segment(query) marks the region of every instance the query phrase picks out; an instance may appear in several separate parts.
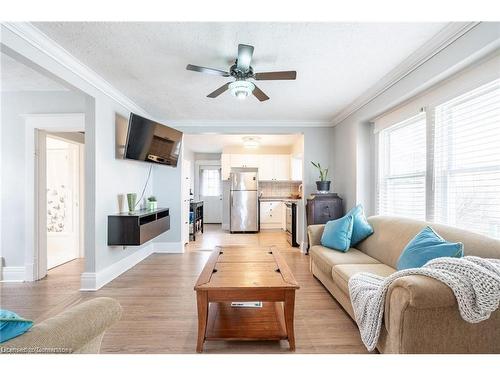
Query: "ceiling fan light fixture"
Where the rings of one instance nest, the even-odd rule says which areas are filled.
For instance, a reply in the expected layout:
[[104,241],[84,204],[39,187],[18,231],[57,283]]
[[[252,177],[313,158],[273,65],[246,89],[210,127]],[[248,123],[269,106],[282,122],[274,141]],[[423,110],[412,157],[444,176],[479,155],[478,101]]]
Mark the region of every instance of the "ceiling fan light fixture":
[[229,86],[231,93],[239,99],[244,99],[252,93],[255,87],[256,86],[252,83],[247,81],[241,80],[237,80],[237,81],[230,83]]

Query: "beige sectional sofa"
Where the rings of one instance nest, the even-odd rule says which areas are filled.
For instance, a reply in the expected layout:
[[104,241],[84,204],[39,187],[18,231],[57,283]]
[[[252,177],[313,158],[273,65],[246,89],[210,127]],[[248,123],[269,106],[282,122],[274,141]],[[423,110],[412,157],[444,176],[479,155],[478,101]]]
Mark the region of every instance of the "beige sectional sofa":
[[[475,324],[468,323],[461,318],[455,298],[451,290],[443,283],[427,277],[414,275],[400,278],[393,282],[389,289],[386,297],[383,326],[377,348],[381,353],[500,353],[500,310],[496,311],[488,320]],[[330,292],[354,320],[353,309],[349,298],[348,279],[357,272],[369,272],[386,277],[396,271],[396,263],[404,247],[420,230],[429,225],[446,240],[464,243],[464,254],[490,258],[500,258],[500,240],[446,226],[397,217],[381,216],[367,218],[375,233],[345,253],[323,247],[320,243],[324,225],[312,225],[308,227],[310,262],[311,272]]]

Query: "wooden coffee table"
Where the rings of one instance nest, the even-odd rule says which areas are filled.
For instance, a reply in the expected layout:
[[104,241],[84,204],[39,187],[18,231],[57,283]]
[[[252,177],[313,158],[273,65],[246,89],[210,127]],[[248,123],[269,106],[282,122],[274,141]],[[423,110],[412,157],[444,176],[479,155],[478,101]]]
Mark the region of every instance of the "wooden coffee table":
[[[283,258],[275,247],[260,248],[239,246],[215,247],[202,271],[194,288],[197,295],[198,321],[198,329],[197,352],[202,352],[205,340],[288,340],[291,352],[295,350],[294,321],[295,290],[300,288]],[[231,302],[244,302],[246,301],[263,301],[263,306],[259,308],[249,307],[231,307]]]

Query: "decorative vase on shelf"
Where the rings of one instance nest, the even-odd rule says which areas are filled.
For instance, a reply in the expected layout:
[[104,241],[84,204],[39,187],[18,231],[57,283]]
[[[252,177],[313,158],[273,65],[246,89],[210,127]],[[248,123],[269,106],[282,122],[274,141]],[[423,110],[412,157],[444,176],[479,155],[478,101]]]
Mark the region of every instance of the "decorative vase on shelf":
[[128,208],[129,212],[133,212],[135,210],[137,195],[136,193],[129,193],[127,194],[127,198]]

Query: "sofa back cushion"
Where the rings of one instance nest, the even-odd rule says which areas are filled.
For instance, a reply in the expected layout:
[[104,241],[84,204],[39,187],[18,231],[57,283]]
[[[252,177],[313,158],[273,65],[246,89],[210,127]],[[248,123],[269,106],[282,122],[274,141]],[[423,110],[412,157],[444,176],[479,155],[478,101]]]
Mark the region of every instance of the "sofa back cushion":
[[487,258],[500,258],[500,240],[485,236],[479,234],[445,225],[432,223],[399,217],[387,216],[373,216],[368,218],[368,221],[374,229],[374,233],[356,246],[356,248],[379,261],[396,269],[398,259],[401,253],[408,243],[425,227],[429,226],[447,241],[464,243],[464,256],[477,256]]

